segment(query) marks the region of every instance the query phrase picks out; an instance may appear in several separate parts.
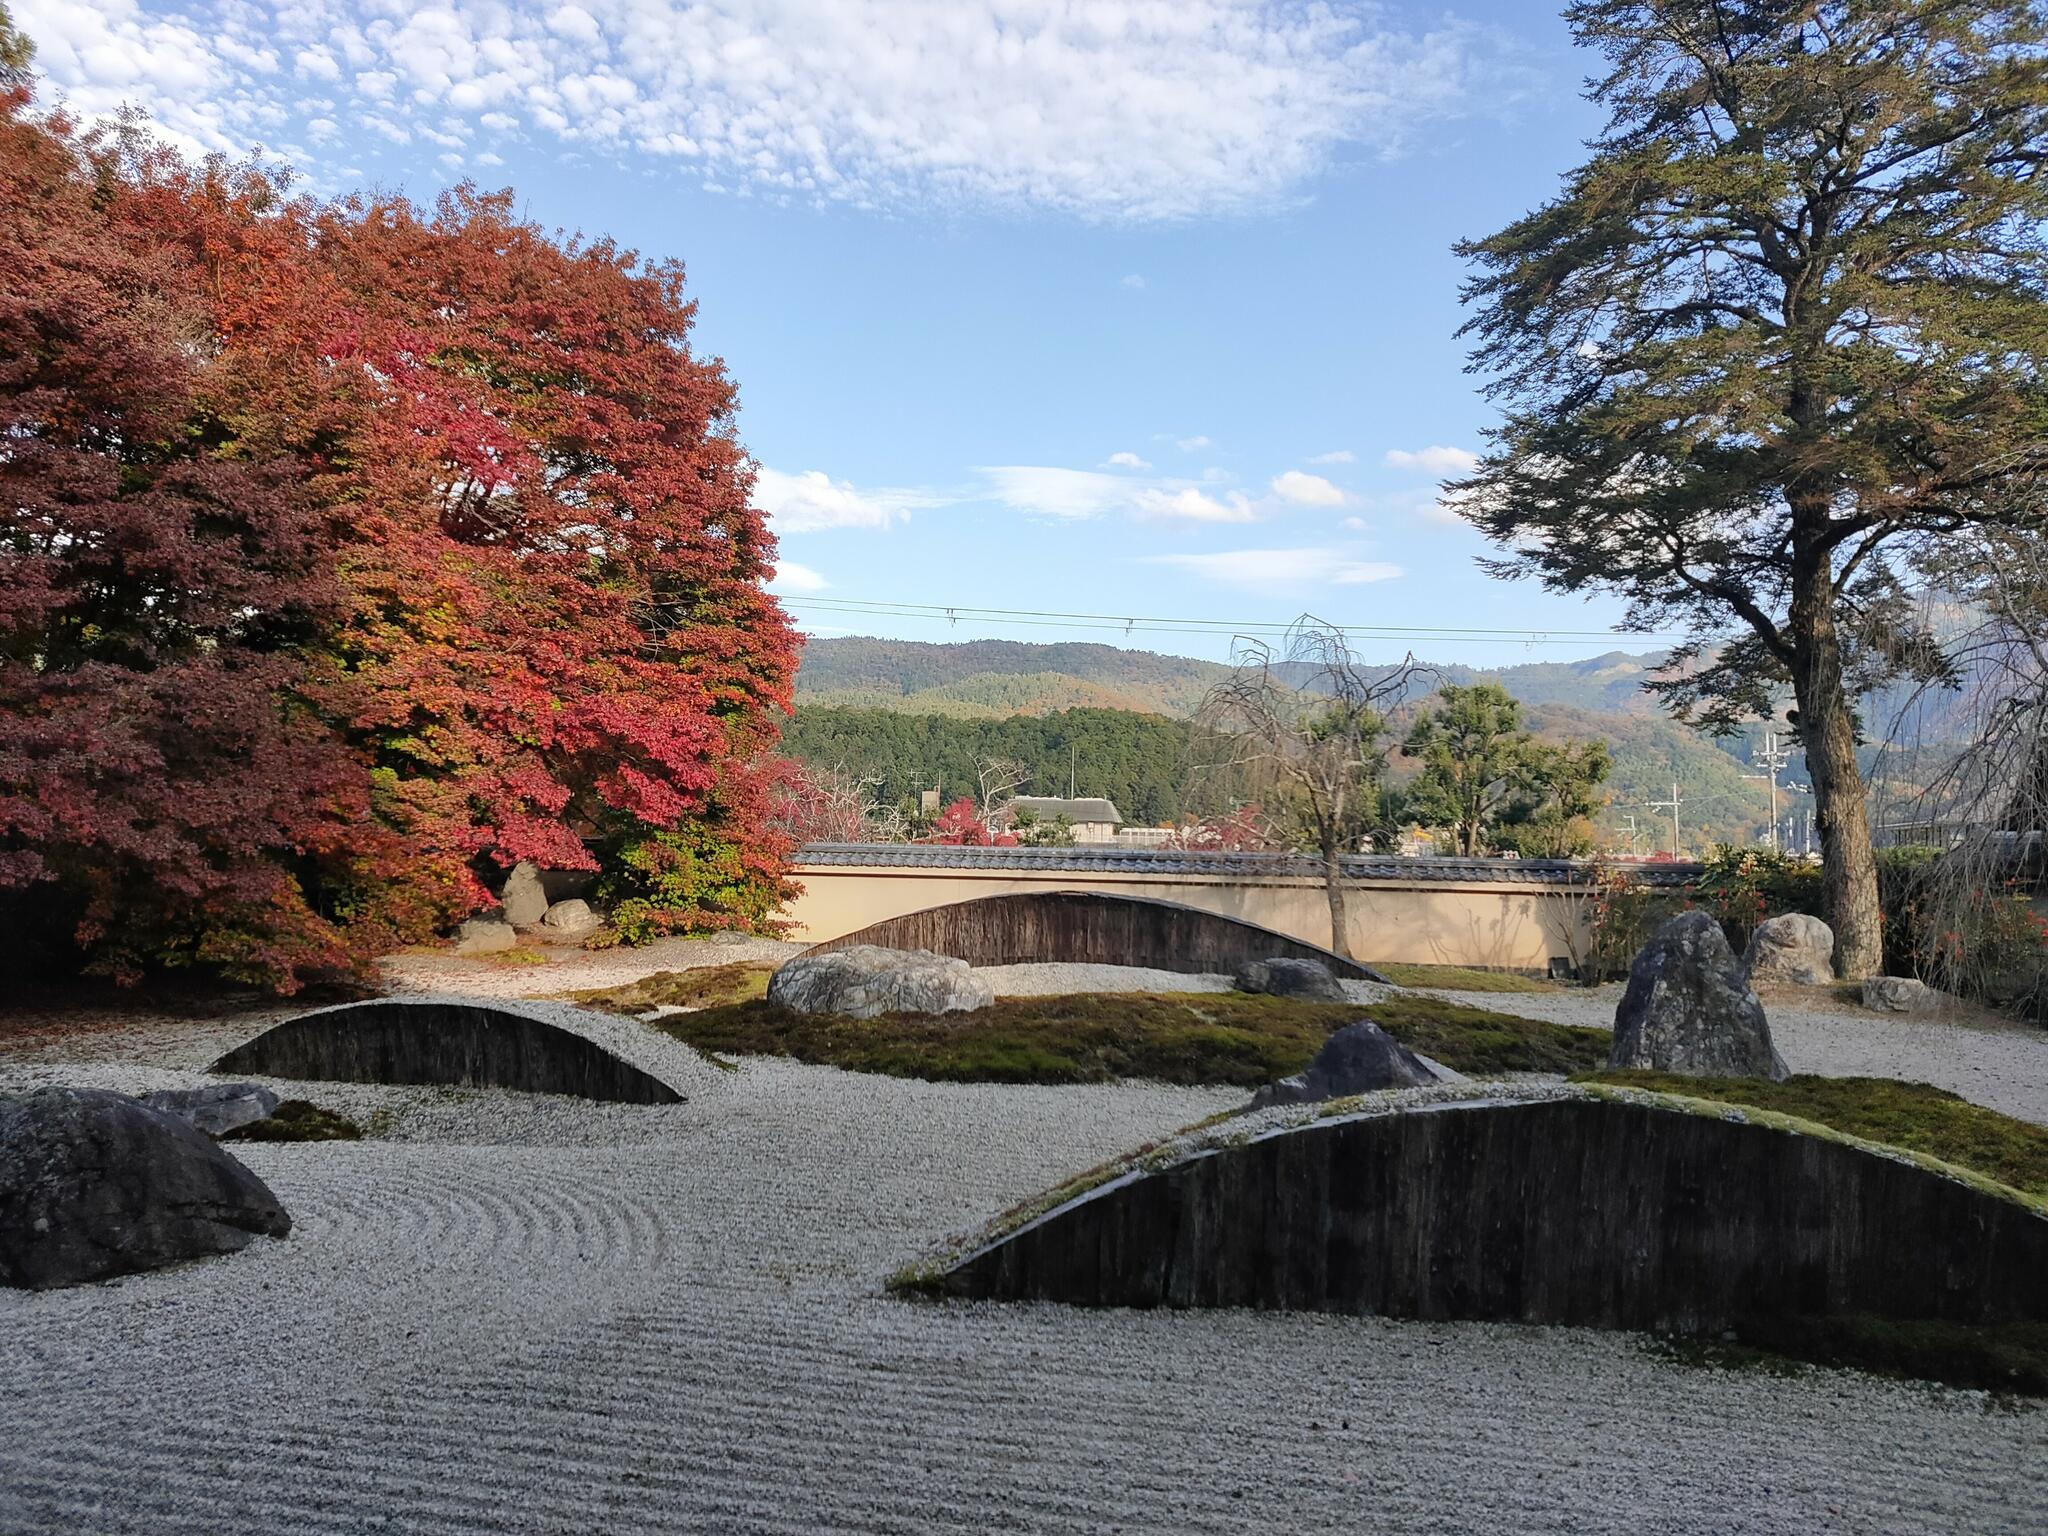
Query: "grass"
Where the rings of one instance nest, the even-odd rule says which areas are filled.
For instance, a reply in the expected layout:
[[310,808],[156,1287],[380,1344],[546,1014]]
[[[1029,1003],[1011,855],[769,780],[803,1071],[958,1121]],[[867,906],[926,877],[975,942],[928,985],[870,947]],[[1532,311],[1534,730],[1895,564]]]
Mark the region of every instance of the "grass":
[[268,1117],[225,1132],[218,1139],[222,1141],[300,1142],[361,1139],[364,1133],[355,1123],[340,1115],[303,1100],[285,1100]]
[[1234,993],[1098,994],[1004,999],[973,1013],[928,1016],[893,1014],[865,1020],[797,1013],[755,999],[655,1021],[656,1026],[704,1052],[783,1056],[857,1071],[938,1081],[1061,1084],[1131,1079],[1253,1087],[1304,1069],[1333,1029],[1367,1015],[1409,1047],[1467,1074],[1585,1071],[1604,1061],[1611,1041],[1606,1032],[1549,1024],[1423,997],[1392,998],[1365,1008]]
[[1503,994],[1553,993],[1563,989],[1555,982],[1510,972],[1482,970],[1460,966],[1376,961],[1372,967],[1397,986]]
[[569,1001],[608,1011],[632,1015],[662,1005],[702,1008],[724,1006],[764,997],[774,966],[730,963],[684,971],[661,971],[624,986],[563,994]]
[[1583,1074],[1576,1080],[1632,1087],[1698,1099],[1738,1104],[1809,1121],[1852,1136],[1937,1158],[2038,1198],[2048,1198],[2048,1128],[2010,1117],[1929,1085],[1878,1078],[1836,1078],[1802,1075],[1778,1083],[1762,1079],[1709,1079],[1633,1070],[1602,1070]]

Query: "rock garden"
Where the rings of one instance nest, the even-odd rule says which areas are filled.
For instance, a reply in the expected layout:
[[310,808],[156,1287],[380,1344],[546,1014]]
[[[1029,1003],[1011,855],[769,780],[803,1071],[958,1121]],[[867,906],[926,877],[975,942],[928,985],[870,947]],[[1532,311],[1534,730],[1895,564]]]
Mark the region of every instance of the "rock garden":
[[[95,1505],[104,1529],[262,1529],[280,1497],[303,1529],[339,1529],[371,1501],[419,1529],[510,1519],[513,1508],[602,1523],[570,1469],[652,1467],[669,1529],[760,1506],[759,1457],[852,1469],[784,1486],[773,1519],[810,1527],[935,1529],[953,1523],[924,1487],[1029,1509],[1056,1485],[1089,1511],[1120,1501],[1133,1529],[1231,1528],[1252,1472],[1313,1443],[1337,1470],[1300,1469],[1278,1496],[1290,1525],[1340,1519],[1389,1424],[1409,1465],[1460,1477],[1482,1524],[1509,1527],[1536,1472],[1596,1513],[1582,1529],[1628,1529],[1581,1452],[1610,1400],[1626,1395],[1638,1434],[1614,1443],[1634,1485],[1735,1510],[1749,1526],[1848,1507],[1878,1528],[2024,1530],[2029,1464],[2048,1451],[2048,1347],[2028,1248],[2048,1227],[2048,1045],[2038,1034],[1859,1008],[1826,986],[1762,978],[1812,939],[1735,954],[1712,925],[1680,920],[1653,937],[1623,989],[1396,971],[1406,986],[1342,977],[1293,956],[1203,974],[1043,962],[977,967],[931,953],[672,940],[625,958],[563,948],[539,964],[413,957],[388,968],[388,997],[348,1006],[11,1027],[0,1039],[1,1366],[31,1387],[0,1446],[0,1475],[32,1525]],[[1812,1293],[1794,1233],[1860,1199],[1869,1213],[1902,1209],[1974,1278],[1960,1293],[1833,1242],[1840,1309],[1713,1309],[1729,1275],[1680,1255],[1755,1202],[1734,1267],[1775,1254],[1785,1287]],[[1147,1263],[1139,1218],[1193,1168],[1213,1236]],[[1437,1262],[1410,1277],[1367,1264],[1375,1188]],[[197,1449],[264,1474],[228,1493],[162,1470]],[[186,1340],[233,1331],[241,1357],[231,1378],[193,1377]],[[1109,1292],[1103,1216],[1128,1208],[1114,1245],[1162,1290]],[[1667,1269],[1608,1284],[1646,1208]],[[1353,1213],[1351,1260],[1292,1225],[1324,1205]],[[1513,1421],[1516,1452],[1475,1473],[1467,1451]],[[1877,1051],[1927,1067],[1922,1084],[1866,1070]],[[1142,1471],[1203,1447],[1171,1490]],[[1083,1456],[1080,1426],[1115,1423],[1115,1447]],[[1771,1493],[1731,1470],[1744,1457],[1780,1468]],[[1464,1266],[1476,1283],[1443,1292],[1419,1281]],[[55,1470],[89,1425],[103,1451]],[[951,1461],[928,1486],[901,1469],[934,1455]],[[279,1434],[348,1451],[294,1459]],[[1042,1298],[998,1309],[931,1296]],[[1092,1291],[1051,1278],[1083,1262]],[[1511,1258],[1487,1234],[1524,1229]]]

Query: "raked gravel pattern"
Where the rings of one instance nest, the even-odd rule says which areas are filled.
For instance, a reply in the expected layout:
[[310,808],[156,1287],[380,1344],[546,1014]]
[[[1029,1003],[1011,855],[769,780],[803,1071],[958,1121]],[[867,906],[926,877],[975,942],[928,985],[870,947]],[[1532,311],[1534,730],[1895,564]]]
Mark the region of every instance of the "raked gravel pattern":
[[185,1269],[47,1295],[0,1293],[0,1532],[1239,1532],[2041,1532],[2048,1529],[2048,1412],[1999,1408],[1978,1395],[1817,1370],[1789,1378],[1678,1367],[1627,1335],[1230,1312],[1156,1313],[894,1301],[880,1287],[895,1267],[1061,1178],[1242,1099],[1242,1094],[1148,1086],[1037,1088],[931,1085],[752,1059],[687,1105],[663,1110],[547,1101],[589,1133],[554,1144],[503,1143],[508,1125],[533,1126],[516,1094],[443,1095],[437,1139],[237,1148],[295,1213],[293,1236]]
[[[646,1108],[485,1091],[275,1083],[354,1116],[374,1131],[365,1143],[236,1146],[294,1213],[292,1236],[179,1270],[46,1295],[0,1292],[0,1532],[1090,1532],[2048,1533],[2048,1412],[1939,1388],[1819,1370],[1779,1376],[1678,1366],[1635,1337],[1584,1331],[1228,1312],[1157,1313],[895,1301],[881,1290],[889,1273],[1068,1176],[1245,1099],[1241,1092],[1144,1085],[1044,1088],[922,1084],[751,1058],[723,1068],[654,1033],[634,1044],[689,1080],[687,1104]],[[0,1094],[52,1080],[140,1090],[205,1080],[197,1069],[268,1018],[127,1021],[94,1032],[0,1042]],[[1960,1034],[1940,1060],[1975,1061],[2010,1099],[2009,1072],[2044,1074],[2003,1035]],[[1787,1051],[1853,1059],[1833,1017],[1783,1029]],[[1872,1019],[1869,1039],[1893,1050],[1926,1024]]]

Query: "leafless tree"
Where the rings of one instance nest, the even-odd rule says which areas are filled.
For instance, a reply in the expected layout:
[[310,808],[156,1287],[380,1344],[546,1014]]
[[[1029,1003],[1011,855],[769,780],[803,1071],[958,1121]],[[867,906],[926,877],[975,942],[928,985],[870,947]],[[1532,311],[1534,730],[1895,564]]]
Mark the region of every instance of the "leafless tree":
[[792,778],[785,792],[782,819],[799,842],[906,842],[910,831],[901,808],[881,805],[874,795],[882,780],[854,775],[843,761],[831,769],[801,768]]
[[1198,716],[1222,749],[1221,765],[1243,776],[1256,793],[1276,842],[1312,850],[1321,860],[1332,931],[1332,950],[1351,959],[1341,861],[1381,819],[1388,740],[1387,712],[1408,696],[1422,672],[1411,655],[1393,667],[1367,666],[1354,657],[1342,628],[1306,613],[1291,626],[1278,649],[1262,640],[1241,638],[1233,644],[1232,674],[1208,693]]
[[[1944,646],[1953,664],[1945,675],[1912,691],[1890,725],[1887,758],[1907,766],[1899,777],[1920,780],[1900,795],[1889,782],[1880,785],[1906,838],[1939,850],[1926,864],[1898,869],[1892,876],[1906,888],[1894,896],[1914,909],[1915,966],[1928,980],[1957,992],[2012,1001],[2039,1014],[2048,999],[2048,977],[2034,923],[2019,898],[2044,893],[2043,829],[2048,827],[2048,517],[2036,526],[1978,530],[1968,537],[1946,539],[1920,553],[1920,568],[1954,633]],[[1925,739],[1929,717],[1939,721],[1934,742]],[[2048,496],[2035,490],[2036,503],[2048,507]]]
[[977,756],[975,760],[979,802],[984,823],[993,831],[998,797],[1012,794],[1030,780],[1031,775],[1022,761],[1004,756]]

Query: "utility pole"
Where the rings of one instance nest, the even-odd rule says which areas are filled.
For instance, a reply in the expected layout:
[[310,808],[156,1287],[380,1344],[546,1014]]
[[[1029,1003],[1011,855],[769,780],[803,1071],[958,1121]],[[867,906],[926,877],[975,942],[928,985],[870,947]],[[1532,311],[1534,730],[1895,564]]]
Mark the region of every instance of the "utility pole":
[[1076,778],[1078,743],[1070,741],[1070,765],[1069,800],[1075,799],[1076,790]]
[[1678,812],[1682,802],[1677,781],[1672,782],[1670,800],[1662,802],[1649,802],[1646,807],[1653,810],[1667,810],[1671,813],[1672,831],[1672,853],[1675,860],[1679,855],[1679,821]]
[[1778,774],[1787,764],[1790,754],[1788,749],[1781,747],[1775,731],[1767,731],[1765,748],[1752,754],[1752,763],[1766,769],[1761,773],[1750,773],[1742,775],[1747,780],[1768,780],[1770,791],[1770,842],[1773,852],[1781,850],[1778,825]]
[[1635,815],[1631,812],[1626,819],[1627,824],[1625,829],[1629,839],[1629,854],[1632,859],[1637,856],[1637,850],[1638,829]]

